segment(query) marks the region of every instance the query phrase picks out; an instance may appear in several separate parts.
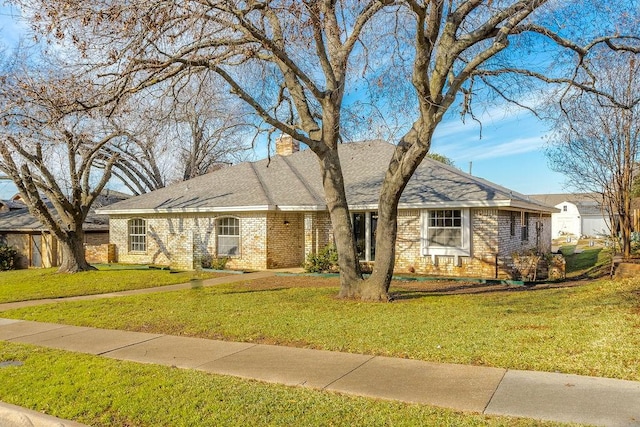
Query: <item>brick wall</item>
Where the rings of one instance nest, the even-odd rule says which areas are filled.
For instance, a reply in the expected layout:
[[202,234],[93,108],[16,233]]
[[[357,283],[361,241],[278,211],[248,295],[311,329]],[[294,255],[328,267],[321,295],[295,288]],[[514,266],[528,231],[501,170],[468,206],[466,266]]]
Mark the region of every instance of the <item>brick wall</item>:
[[300,213],[267,213],[267,268],[299,267],[304,263],[305,243],[304,220],[304,214]]
[[[116,247],[116,259],[123,263],[162,264],[181,269],[194,269],[202,257],[216,257],[216,220],[224,215],[240,218],[240,254],[229,261],[226,267],[236,269],[262,269],[301,266],[307,254],[316,253],[334,240],[328,212],[295,213],[256,212],[252,213],[233,213],[222,215],[184,215],[178,218],[165,214],[150,215],[144,218],[147,222],[147,250],[141,253],[128,251],[127,216],[111,216],[111,241]],[[513,271],[513,254],[535,249],[537,244],[542,253],[550,252],[551,236],[551,216],[529,215],[529,240],[523,241],[521,237],[520,212],[514,213],[515,234],[511,236],[511,212],[495,209],[470,209],[470,226],[472,231],[470,256],[425,256],[421,254],[422,223],[420,210],[400,210],[398,217],[398,234],[396,256],[396,271],[417,273],[436,276],[500,278],[511,278]],[[536,223],[543,224],[537,234]]]
[[87,262],[92,263],[112,263],[116,262],[116,255],[115,244],[108,244],[92,245],[85,245],[85,255]]
[[330,218],[327,212],[310,212],[302,214],[304,215],[303,223],[304,231],[304,255],[305,259],[310,254],[316,254],[325,247],[333,242],[333,233]]
[[455,256],[425,256],[421,255],[421,227],[420,210],[400,210],[398,218],[398,235],[396,253],[396,273],[407,272],[438,276],[512,279],[513,263],[512,254],[518,251],[534,250],[536,246],[536,221],[543,224],[537,243],[544,254],[551,250],[550,215],[541,217],[529,215],[529,240],[525,241],[521,240],[520,213],[515,212],[515,235],[511,237],[511,212],[494,209],[470,209],[471,243],[471,256],[458,256],[457,265]]
[[100,245],[109,243],[109,231],[100,231],[98,232],[85,232],[84,243],[87,245]]
[[424,269],[424,263],[420,262],[423,257],[420,255],[421,245],[420,239],[421,235],[421,225],[420,212],[417,210],[400,210],[398,213],[398,232],[396,244],[396,253],[395,270],[399,272],[418,272]]
[[131,263],[168,265],[177,269],[192,269],[197,267],[202,257],[210,257],[217,258],[216,219],[230,216],[240,218],[240,241],[239,256],[228,259],[227,268],[236,269],[267,269],[265,253],[266,249],[267,223],[266,213],[231,213],[222,215],[187,214],[179,216],[164,214],[147,215],[141,218],[146,220],[147,229],[146,250],[142,252],[129,252],[128,239],[128,221],[131,217],[118,215],[110,217],[110,240],[116,247],[116,257],[120,263]]
[[[522,264],[529,261],[523,261],[523,256],[533,253],[539,253],[546,254],[551,252],[551,215],[541,216],[537,214],[531,214],[526,217],[529,231],[527,240],[522,238],[522,215],[516,211],[512,217],[510,211],[499,211],[499,246],[500,250],[499,255],[501,264],[501,268],[506,274],[516,278],[529,277],[533,276],[529,268],[524,268]],[[511,235],[511,222],[514,222],[515,234]]]

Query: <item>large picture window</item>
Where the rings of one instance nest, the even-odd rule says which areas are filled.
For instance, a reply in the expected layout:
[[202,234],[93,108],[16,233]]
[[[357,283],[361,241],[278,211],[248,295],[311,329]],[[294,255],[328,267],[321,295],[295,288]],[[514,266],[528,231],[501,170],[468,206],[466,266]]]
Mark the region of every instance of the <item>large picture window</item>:
[[217,256],[227,256],[234,257],[239,256],[240,238],[240,226],[238,218],[228,217],[218,219],[217,230]]
[[471,250],[471,242],[470,213],[469,209],[434,209],[422,211],[422,226],[421,247],[422,255],[427,256],[431,256],[435,263],[436,256],[450,256],[454,258],[454,263],[458,264],[458,256],[470,256]]
[[136,252],[142,252],[146,251],[146,220],[137,218],[128,221],[128,229],[129,251]]

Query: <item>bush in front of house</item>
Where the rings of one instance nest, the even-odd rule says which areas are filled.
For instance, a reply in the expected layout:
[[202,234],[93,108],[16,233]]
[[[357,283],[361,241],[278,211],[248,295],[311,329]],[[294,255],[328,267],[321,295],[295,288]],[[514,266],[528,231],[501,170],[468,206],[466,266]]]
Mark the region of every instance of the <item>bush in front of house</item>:
[[337,251],[334,245],[328,245],[316,254],[309,254],[304,265],[305,270],[310,273],[337,272],[338,270],[338,256]]
[[219,258],[215,258],[210,255],[206,255],[201,257],[201,266],[202,268],[218,270],[226,270],[226,265],[230,258],[225,257]]
[[14,248],[4,245],[0,245],[0,271],[11,270],[15,268],[15,263],[17,252]]

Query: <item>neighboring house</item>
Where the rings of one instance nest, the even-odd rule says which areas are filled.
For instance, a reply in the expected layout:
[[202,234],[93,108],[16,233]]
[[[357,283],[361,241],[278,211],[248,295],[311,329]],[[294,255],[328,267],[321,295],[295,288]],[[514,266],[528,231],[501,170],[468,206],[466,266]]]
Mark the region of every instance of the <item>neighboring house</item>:
[[[45,226],[31,214],[28,209],[20,200],[18,195],[9,202],[4,200],[0,202],[3,205],[8,206],[12,204],[15,208],[0,214],[0,244],[8,245],[16,249],[18,253],[16,268],[43,267],[52,267],[59,266],[62,260],[62,254],[56,238]],[[108,252],[109,232],[108,217],[104,215],[97,215],[93,209],[123,200],[131,196],[107,189],[96,201],[83,226],[85,233],[85,246],[88,262],[108,261]]]
[[602,197],[595,193],[577,193],[575,194],[545,194],[531,195],[531,197],[545,204],[556,207],[560,212],[552,214],[552,237],[556,238],[564,236],[581,237],[581,236],[590,237],[606,236],[610,235],[610,223],[607,212],[603,209],[602,202],[597,201]]
[[25,206],[21,201],[12,199],[10,200],[0,200],[0,213],[4,213],[8,212],[25,208]]
[[[317,157],[309,150],[299,151],[295,142],[282,138],[277,143],[278,156],[256,162],[246,162],[114,204],[97,211],[110,216],[110,242],[116,245],[117,261],[123,263],[153,263],[191,270],[210,258],[228,258],[228,267],[238,269],[264,269],[302,266],[307,255],[317,252],[334,240],[325,200]],[[423,162],[405,189],[399,205],[396,271],[446,276],[479,277],[510,277],[513,255],[534,250],[549,254],[551,247],[551,214],[555,209],[504,188],[427,158]],[[375,235],[379,190],[395,146],[381,141],[340,144],[339,151],[360,259],[364,262],[375,262]]]

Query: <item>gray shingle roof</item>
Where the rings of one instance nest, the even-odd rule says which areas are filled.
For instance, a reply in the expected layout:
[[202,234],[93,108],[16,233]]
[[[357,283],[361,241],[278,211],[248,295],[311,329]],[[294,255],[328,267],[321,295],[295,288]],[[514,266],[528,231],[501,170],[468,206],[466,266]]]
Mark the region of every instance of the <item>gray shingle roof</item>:
[[0,210],[1,212],[4,207],[7,211],[12,210],[21,209],[25,207],[25,206],[21,201],[7,200],[0,200]]
[[[316,155],[308,149],[286,157],[279,156],[251,163],[247,162],[221,169],[205,175],[111,205],[98,211],[107,214],[127,214],[161,212],[202,212],[256,210],[326,210],[319,164]],[[513,207],[551,213],[554,209],[526,196],[489,182],[433,160],[426,157],[405,189],[400,201],[400,208],[441,207],[469,207],[478,206]],[[339,145],[339,151],[349,205],[353,208],[373,208],[377,206],[380,187],[395,146],[382,141],[367,141]]]
[[536,194],[530,195],[530,197],[540,202],[551,206],[555,206],[566,201],[573,204],[598,204],[598,201],[602,199],[602,195],[595,193],[555,193],[553,194]]
[[[40,230],[48,230],[45,226],[29,212],[23,203],[18,202],[22,208],[9,211],[10,212],[0,213],[0,232],[24,232]],[[96,200],[83,225],[83,231],[109,231],[108,216],[95,213],[96,209],[127,198],[132,196],[120,192],[109,190],[105,190]],[[55,216],[55,210],[50,202],[47,202],[48,207],[53,211]]]
[[567,202],[575,205],[581,215],[600,216],[606,215],[602,206],[602,195],[597,193],[569,193],[565,194],[561,193],[559,194],[547,194],[531,195],[531,197],[541,202],[552,206],[556,206]]

